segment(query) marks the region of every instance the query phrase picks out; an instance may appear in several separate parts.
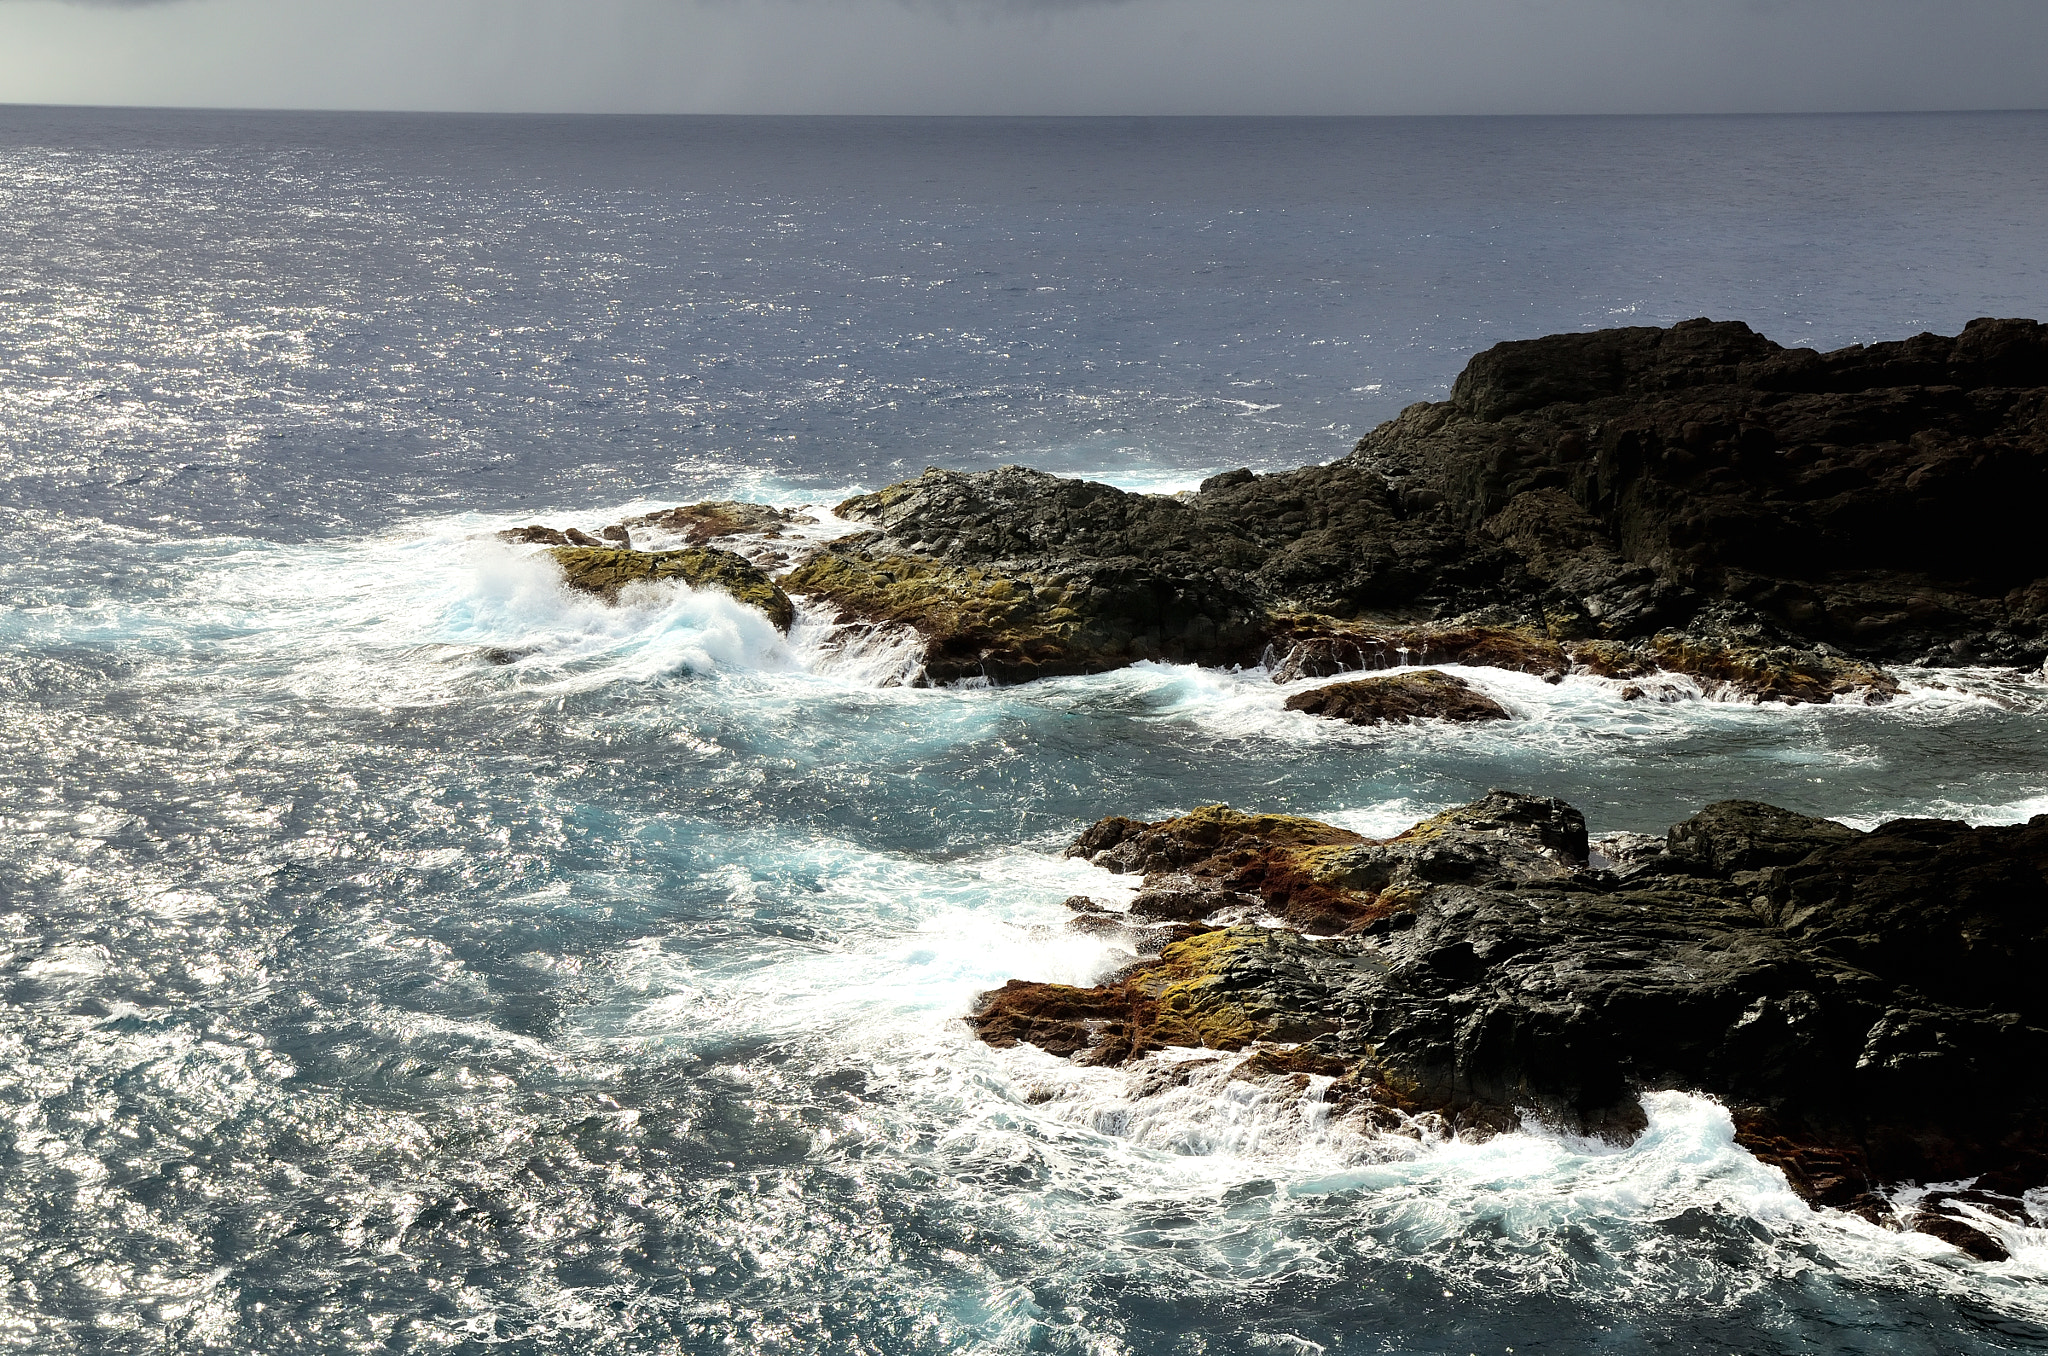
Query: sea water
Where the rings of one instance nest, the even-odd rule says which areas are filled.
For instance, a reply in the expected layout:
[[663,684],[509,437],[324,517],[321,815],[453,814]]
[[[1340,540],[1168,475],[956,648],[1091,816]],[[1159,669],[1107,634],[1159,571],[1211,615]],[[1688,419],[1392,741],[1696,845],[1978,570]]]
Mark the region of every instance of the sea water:
[[1132,888],[1059,852],[1093,818],[1228,802],[1386,833],[1496,786],[1566,797],[1601,831],[1658,829],[1714,798],[1744,795],[1866,826],[1909,813],[2006,823],[2048,810],[2048,689],[2036,674],[1913,670],[1890,705],[1782,708],[1713,701],[1679,683],[1666,702],[1623,702],[1617,683],[1460,670],[1518,717],[1487,728],[1352,729],[1287,712],[1266,673],[1157,665],[1009,687],[906,687],[916,655],[806,608],[788,637],[718,593],[583,599],[494,531],[528,521],[585,526],[712,496],[811,507],[936,466],[1022,464],[1168,493],[1221,469],[1324,462],[1408,402],[1442,397],[1468,354],[1502,338],[1708,314],[1823,348],[2048,308],[2048,116],[1313,121],[510,119],[123,112],[0,108],[0,1344],[25,1352],[1065,1352],[1070,1353],[1991,1352],[2048,1348],[2048,1231],[2001,1225],[2012,1261],[1980,1265],[1935,1240],[1808,1208],[1738,1146],[1721,1106],[1677,1092],[1647,1098],[1648,1132],[1624,1147],[1529,1130],[1484,1141],[1368,1132],[1303,1090],[1231,1079],[1235,1056],[1169,1052],[1174,1069],[1082,1069],[1027,1047],[991,1051],[961,1022],[979,993],[1014,976],[1091,983],[1129,956],[1065,926],[1064,897]]

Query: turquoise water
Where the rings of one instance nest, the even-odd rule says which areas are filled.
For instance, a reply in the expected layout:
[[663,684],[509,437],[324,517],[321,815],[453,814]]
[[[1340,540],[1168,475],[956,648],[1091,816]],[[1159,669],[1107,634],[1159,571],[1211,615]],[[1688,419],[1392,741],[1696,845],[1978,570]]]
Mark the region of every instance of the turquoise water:
[[1740,793],[1865,824],[1912,812],[2003,822],[2048,810],[2048,688],[2036,676],[1919,671],[1890,706],[1777,709],[1698,700],[1623,704],[1613,683],[1468,672],[1520,718],[1480,730],[1334,728],[1287,711],[1265,674],[1162,666],[999,689],[889,686],[911,660],[806,613],[788,639],[720,595],[664,594],[612,609],[572,596],[492,530],[534,520],[590,525],[708,495],[819,505],[923,467],[1022,462],[1165,490],[1225,467],[1325,460],[1401,403],[1442,394],[1467,352],[1498,337],[1707,312],[1827,345],[2048,310],[2046,118],[1097,123],[369,119],[0,110],[0,533],[0,1269],[0,1339],[26,1351],[1457,1352],[1990,1352],[2048,1347],[2048,1233],[2014,1227],[2002,1265],[1800,1205],[1704,1098],[1655,1096],[1645,1137],[1624,1149],[1532,1131],[1477,1144],[1365,1134],[1298,1093],[1230,1080],[1227,1058],[1158,1093],[1153,1070],[1079,1069],[1029,1049],[987,1050],[960,1020],[980,991],[1015,975],[1090,983],[1127,957],[1065,927],[1064,897],[1130,887],[1058,853],[1086,821],[1223,800],[1387,832],[1497,785],[1567,797],[1602,831],[1659,828],[1711,798]]

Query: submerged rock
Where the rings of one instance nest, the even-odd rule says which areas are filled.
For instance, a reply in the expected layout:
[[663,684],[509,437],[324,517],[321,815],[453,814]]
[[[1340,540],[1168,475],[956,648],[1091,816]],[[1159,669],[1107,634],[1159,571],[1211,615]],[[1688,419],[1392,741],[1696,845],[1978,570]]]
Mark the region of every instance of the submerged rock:
[[[1492,664],[1558,676],[1574,668],[1630,679],[1663,669],[1689,675],[1709,694],[1788,703],[1883,698],[1897,686],[1875,663],[1926,658],[2039,665],[2048,655],[2048,567],[2031,524],[2048,488],[2048,327],[2017,320],[1977,320],[1953,339],[1930,335],[1827,354],[1780,347],[1740,324],[1697,321],[1503,343],[1473,358],[1447,401],[1410,407],[1334,463],[1274,474],[1224,473],[1185,496],[1145,495],[1015,467],[976,473],[936,470],[838,506],[873,531],[839,541],[784,582],[851,617],[907,623],[930,641],[933,677],[1019,678],[1106,669],[1142,659],[1246,665],[1271,648],[1281,680],[1412,663]],[[1456,655],[1459,636],[1492,638]]]
[[1332,684],[1290,697],[1285,704],[1287,709],[1361,725],[1409,722],[1422,719],[1440,719],[1456,723],[1511,719],[1511,714],[1499,703],[1472,688],[1466,681],[1431,669],[1394,675]]
[[[2000,1200],[2048,1182],[2048,1090],[2037,1077],[2048,1039],[2048,816],[1997,829],[1936,820],[1899,820],[1869,832],[1753,802],[1721,802],[1674,826],[1661,841],[1634,835],[1590,845],[1579,813],[1557,801],[1497,791],[1382,842],[1308,819],[1243,814],[1215,805],[1158,824],[1108,818],[1079,836],[1069,853],[1146,878],[1191,903],[1176,915],[1191,934],[1096,989],[1014,982],[986,997],[970,1020],[992,1044],[1028,1041],[1089,1062],[1124,1062],[1169,1045],[1260,1051],[1340,1073],[1330,1095],[1350,1108],[1436,1113],[1467,1130],[1510,1129],[1531,1113],[1573,1130],[1626,1138],[1641,1128],[1640,1092],[1671,1087],[1719,1097],[1733,1111],[1739,1139],[1815,1202],[1888,1215],[1874,1189],[1888,1182],[1972,1179]],[[1927,1227],[1981,1257],[2000,1245],[1969,1219],[1927,1208]],[[1230,926],[1192,914],[1205,898],[1217,901]]]
[[708,548],[653,552],[603,547],[564,546],[547,552],[562,566],[568,587],[616,602],[621,590],[630,583],[675,581],[699,588],[716,588],[765,613],[777,628],[786,632],[795,618],[791,600],[764,572],[734,553]]

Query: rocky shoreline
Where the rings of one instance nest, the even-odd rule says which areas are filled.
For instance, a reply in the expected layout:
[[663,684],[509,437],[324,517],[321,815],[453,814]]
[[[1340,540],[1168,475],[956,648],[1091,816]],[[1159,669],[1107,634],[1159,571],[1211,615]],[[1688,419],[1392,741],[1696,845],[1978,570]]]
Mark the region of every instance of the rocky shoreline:
[[[535,525],[500,535],[550,551],[569,585],[614,601],[629,583],[673,579],[725,590],[788,629],[801,605],[848,625],[913,631],[924,646],[923,680],[1016,682],[1156,660],[1265,667],[1297,712],[1358,723],[1511,719],[1511,713],[1436,664],[1613,679],[1623,701],[1682,694],[1785,704],[1891,700],[1900,664],[2040,666],[2048,655],[2048,558],[2036,535],[2048,494],[2048,326],[2012,319],[1827,354],[1781,347],[1738,324],[1700,321],[1503,343],[1472,359],[1446,401],[1411,406],[1333,463],[1269,475],[1234,470],[1178,496],[1139,494],[1017,467],[970,473],[937,469],[836,506],[852,533],[761,504],[699,503],[586,532]],[[1557,801],[1498,791],[1383,842],[1312,820],[1206,807],[1167,821],[1101,820],[1069,852],[1145,881],[1127,912],[1074,898],[1074,927],[1119,936],[1139,959],[1092,988],[1017,980],[988,996],[970,1020],[991,1045],[1029,1044],[1090,1064],[1124,1064],[1171,1046],[1249,1052],[1240,1075],[1291,1079],[1372,1124],[1493,1133],[1532,1116],[1578,1132],[1627,1137],[1641,1128],[1640,1093],[1679,1087],[1729,1105],[1740,1140],[1812,1201],[1937,1234],[1979,1258],[2000,1255],[1984,1217],[2027,1218],[2020,1194],[2048,1185],[2048,1094],[2034,1077],[2048,1051],[2048,816],[2004,829],[1905,819],[1868,832],[1747,801],[1712,804],[1664,835],[1590,841],[1579,812]],[[1894,1220],[1883,1186],[1973,1179]]]
[[913,629],[925,643],[925,680],[1014,682],[1156,660],[1273,667],[1276,678],[1445,662],[1630,679],[1682,674],[1709,696],[1792,703],[1887,699],[1899,689],[1886,664],[2042,664],[2048,657],[2048,560],[2035,544],[2038,513],[2048,498],[2048,327],[2026,320],[1975,320],[1957,337],[1929,335],[1824,354],[1781,347],[1738,323],[1700,320],[1503,343],[1473,358],[1446,401],[1410,406],[1336,462],[1268,475],[1230,471],[1181,496],[1147,495],[1016,467],[976,472],[936,470],[837,505],[836,515],[865,529],[799,551],[788,548],[789,511],[732,502],[685,506],[592,534],[534,526],[510,535],[559,547],[625,548],[636,529],[749,556],[783,593],[852,623]]
[[[1031,1044],[1086,1064],[1126,1064],[1171,1046],[1252,1052],[1239,1076],[1325,1079],[1319,1096],[1377,1128],[1412,1128],[1417,1115],[1467,1135],[1517,1128],[1529,1116],[1570,1131],[1626,1139],[1642,1128],[1639,1094],[1666,1087],[1712,1095],[1731,1107],[1739,1140],[1811,1201],[1934,1232],[1981,1258],[2003,1255],[1969,1210],[2027,1220],[2022,1193],[2048,1184],[2048,1091],[2035,1076],[2048,1052],[2048,816],[2001,829],[1928,819],[1890,822],[1870,832],[1752,802],[1718,802],[1655,838],[1636,834],[1590,843],[1579,812],[1556,800],[1498,791],[1381,841],[1313,820],[1208,807],[1153,824],[1112,816],[1087,829],[1067,851],[1110,871],[1144,876],[1127,912],[1074,898],[1076,929],[1119,934],[1139,958],[1092,988],[1016,980],[986,996],[969,1021],[991,1045]],[[1922,1201],[1922,1217],[1896,1221],[1878,1189],[1890,1183],[1974,1180],[1961,1213]]]

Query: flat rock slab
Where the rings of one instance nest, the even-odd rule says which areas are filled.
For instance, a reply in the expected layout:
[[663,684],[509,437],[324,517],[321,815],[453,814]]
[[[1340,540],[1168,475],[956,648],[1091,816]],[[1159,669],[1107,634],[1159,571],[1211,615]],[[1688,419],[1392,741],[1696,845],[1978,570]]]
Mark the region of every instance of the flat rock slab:
[[1512,719],[1506,709],[1459,678],[1434,670],[1422,670],[1332,684],[1293,696],[1286,701],[1287,709],[1363,725],[1410,722],[1422,719],[1439,719],[1459,723]]

